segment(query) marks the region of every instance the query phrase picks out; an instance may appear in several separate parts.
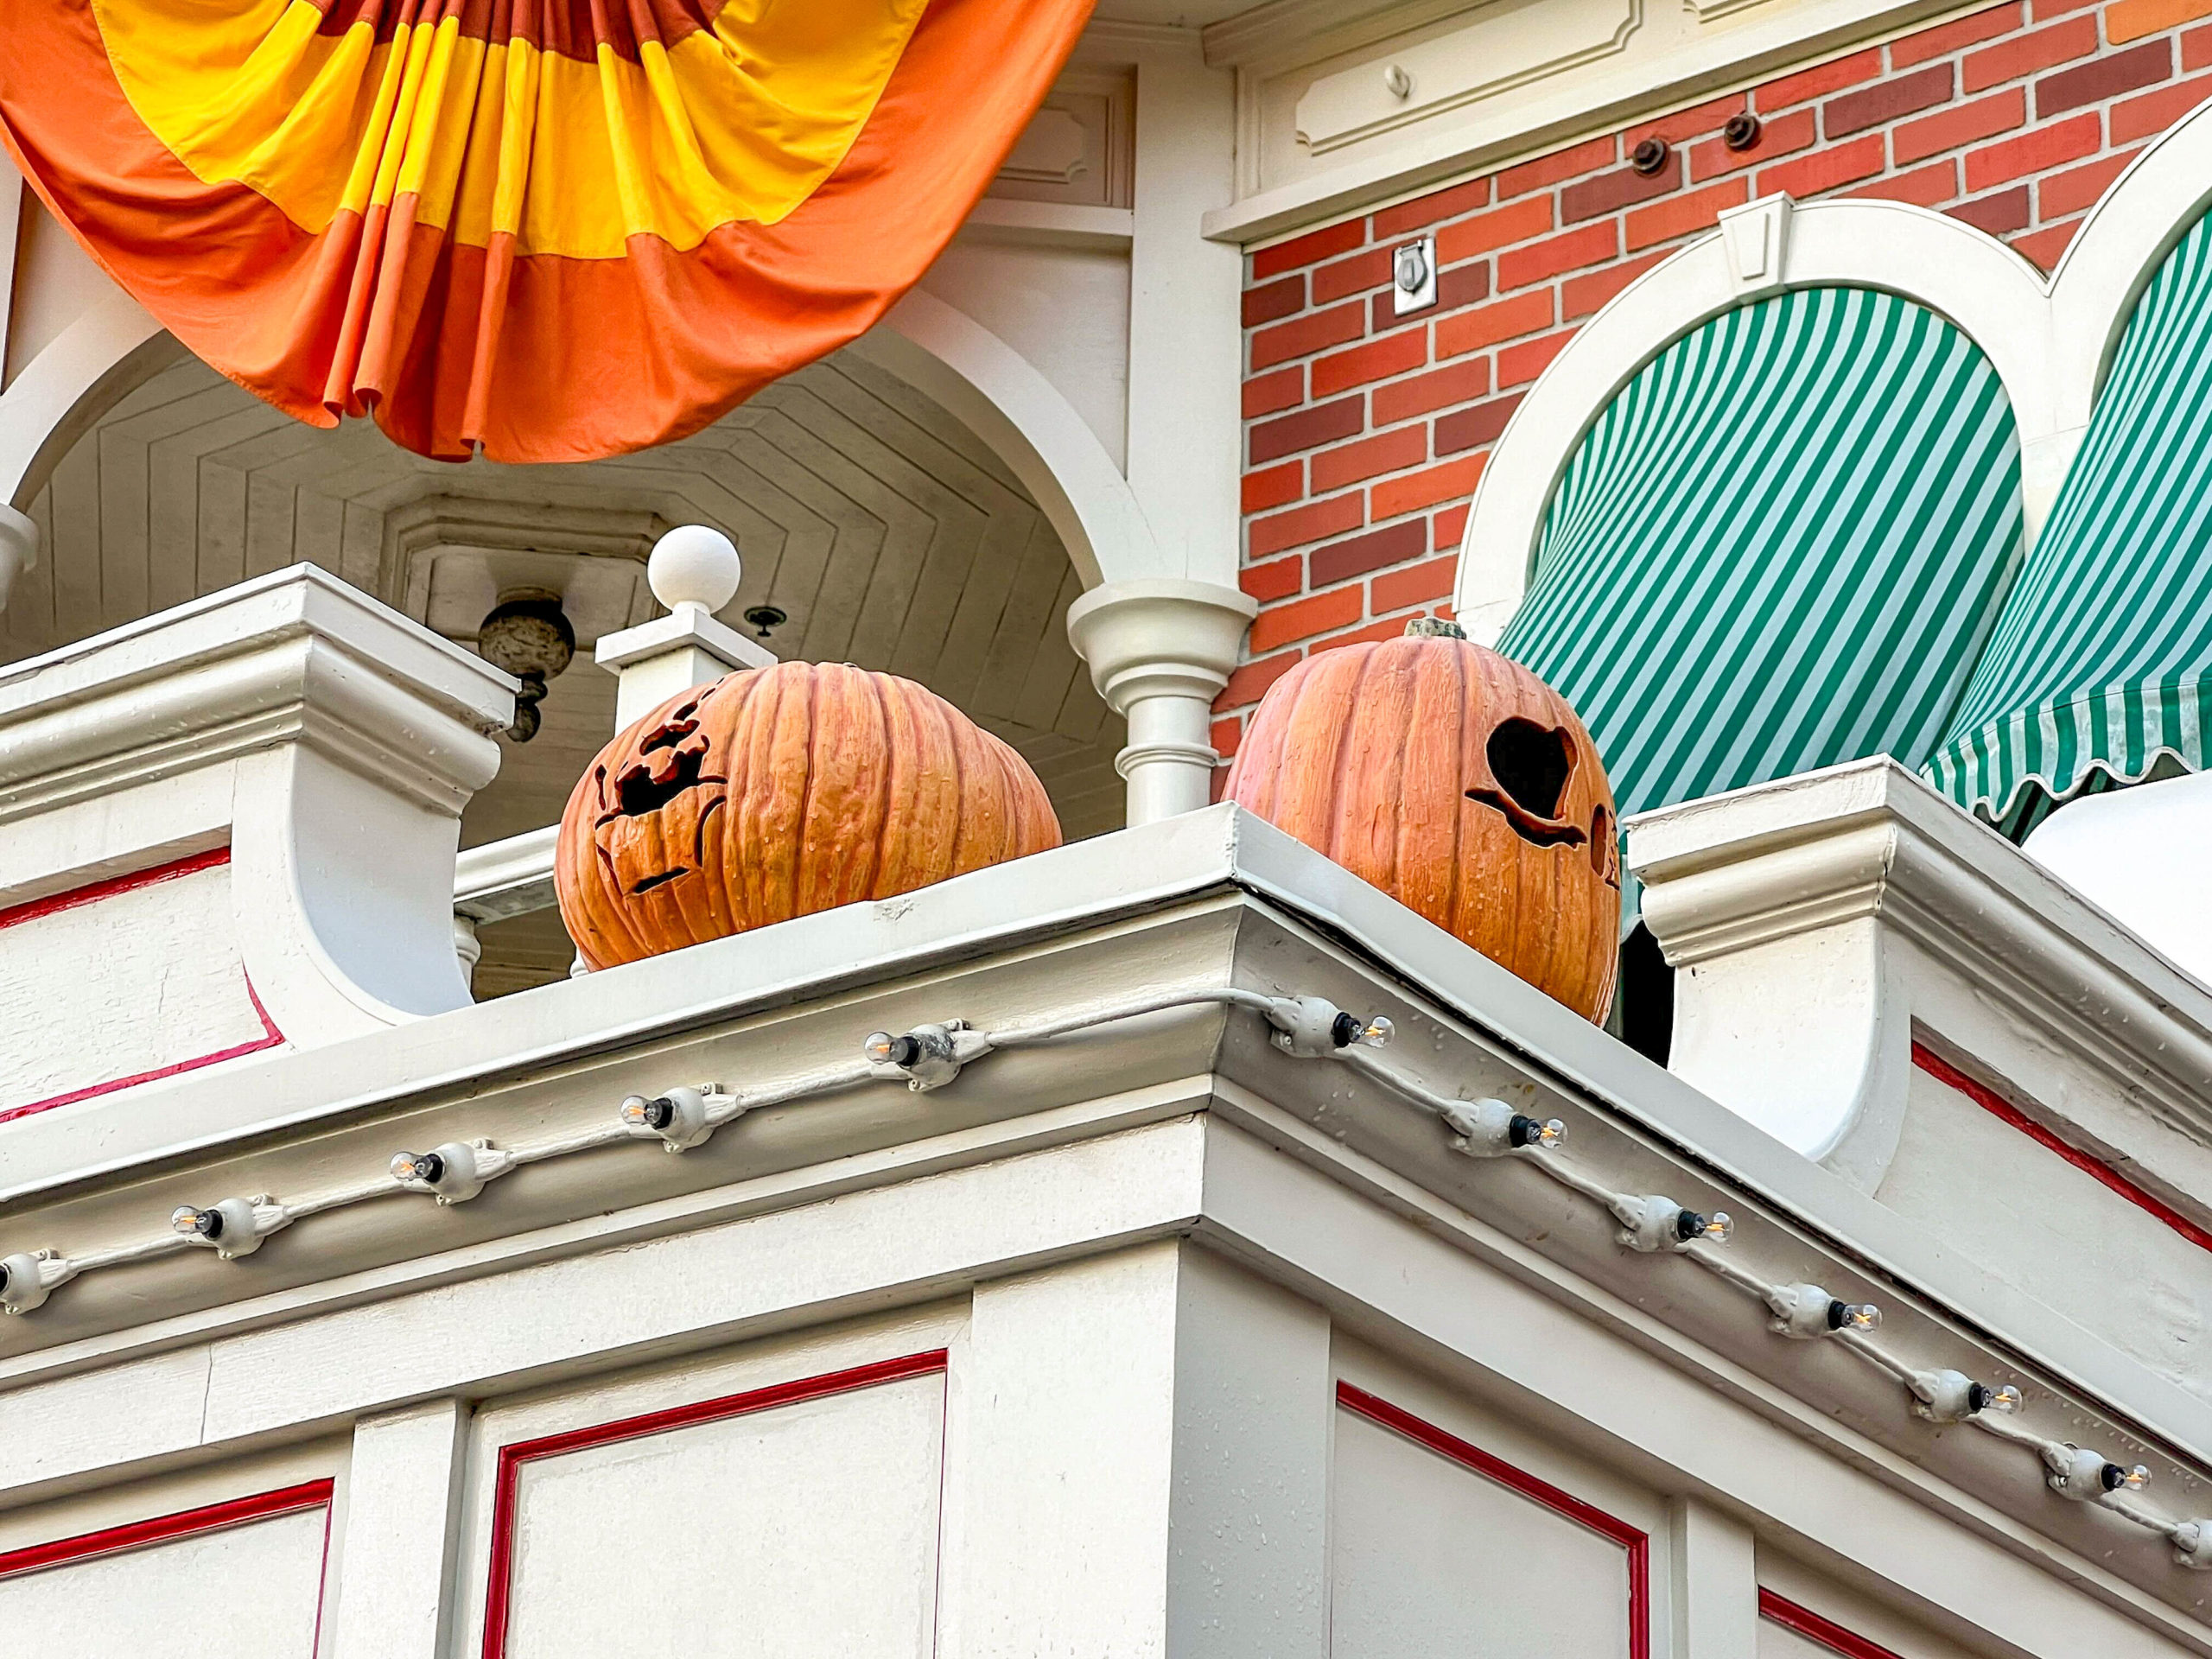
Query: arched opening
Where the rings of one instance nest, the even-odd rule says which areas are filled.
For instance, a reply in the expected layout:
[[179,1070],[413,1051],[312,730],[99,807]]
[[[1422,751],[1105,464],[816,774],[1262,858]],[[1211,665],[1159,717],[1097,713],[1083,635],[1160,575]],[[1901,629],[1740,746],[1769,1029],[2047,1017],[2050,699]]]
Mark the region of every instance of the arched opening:
[[[99,411],[60,454],[28,507],[44,550],[0,619],[0,661],[29,657],[300,560],[318,563],[437,632],[467,645],[501,598],[525,591],[556,595],[578,639],[575,662],[551,682],[534,740],[504,743],[502,771],[465,815],[463,846],[479,846],[555,823],[572,784],[613,730],[616,681],[589,661],[596,639],[656,614],[643,563],[658,536],[678,523],[714,524],[736,540],[746,561],[742,588],[721,615],[785,658],[853,662],[920,681],[1016,747],[1042,777],[1070,839],[1120,826],[1123,792],[1113,760],[1126,739],[1068,640],[1064,617],[1085,585],[1052,513],[984,435],[865,351],[849,349],[789,377],[692,439],[631,456],[587,464],[526,468],[434,463],[400,450],[365,422],[321,432],[276,412],[192,358],[167,363]],[[477,995],[498,995],[564,975],[572,954],[554,914],[537,912],[484,928]]]

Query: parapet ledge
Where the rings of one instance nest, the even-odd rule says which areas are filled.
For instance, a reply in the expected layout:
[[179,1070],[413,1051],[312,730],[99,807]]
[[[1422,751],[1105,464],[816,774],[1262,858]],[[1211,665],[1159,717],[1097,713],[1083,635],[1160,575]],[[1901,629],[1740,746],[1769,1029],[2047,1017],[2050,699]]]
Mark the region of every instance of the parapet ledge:
[[[497,772],[498,752],[490,737],[509,715],[515,683],[505,674],[314,566],[302,563],[0,671],[0,824],[296,739],[341,765],[441,810],[454,810]],[[0,865],[0,876],[12,890],[20,873]]]
[[461,810],[499,765],[494,734],[512,720],[514,681],[318,569],[301,564],[0,671],[0,991],[42,1039],[38,1050],[0,1058],[0,1118],[39,1112],[280,1045],[312,1046],[467,1004],[451,940],[454,861]]
[[1897,1155],[1916,1043],[1976,1077],[2075,1145],[2135,1166],[2155,1185],[2205,1209],[2212,1185],[2212,993],[1992,830],[1885,756],[1643,814],[1628,822],[1628,863],[1643,886],[1643,918],[1677,973],[1672,1070],[1707,1094],[1872,1192]]

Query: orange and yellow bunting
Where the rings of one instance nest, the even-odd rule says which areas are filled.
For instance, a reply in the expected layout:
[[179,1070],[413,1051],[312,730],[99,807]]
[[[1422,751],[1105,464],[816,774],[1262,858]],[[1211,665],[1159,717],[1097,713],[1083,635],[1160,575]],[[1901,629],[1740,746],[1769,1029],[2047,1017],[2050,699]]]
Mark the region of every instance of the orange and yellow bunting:
[[966,217],[1061,67],[1092,0],[0,0],[0,134],[34,188],[110,273],[199,356],[279,408],[319,426],[368,413],[399,443],[429,456],[535,461],[594,459],[682,436],[709,423],[761,386],[855,338],[916,281]]

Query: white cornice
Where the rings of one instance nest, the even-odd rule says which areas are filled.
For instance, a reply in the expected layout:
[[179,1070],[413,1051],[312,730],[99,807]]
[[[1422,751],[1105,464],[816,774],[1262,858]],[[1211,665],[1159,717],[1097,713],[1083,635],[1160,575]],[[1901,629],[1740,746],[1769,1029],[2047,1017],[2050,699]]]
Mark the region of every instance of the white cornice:
[[1310,60],[1381,40],[1477,9],[1483,0],[1277,0],[1206,27],[1202,32],[1206,63],[1213,67],[1243,67],[1303,59]]
[[1891,759],[1879,757],[1644,815],[1629,821],[1630,867],[1646,885],[1645,912],[1673,963],[1682,967],[1860,917],[1876,917],[1968,979],[1985,995],[2108,1076],[2116,1090],[2152,1089],[2162,1118],[2196,1140],[2212,1145],[2212,992]]
[[514,682],[480,658],[428,635],[383,606],[312,566],[300,565],[9,667],[0,677],[0,823],[295,741],[427,804],[454,810],[496,772],[497,753],[489,738],[507,721]]

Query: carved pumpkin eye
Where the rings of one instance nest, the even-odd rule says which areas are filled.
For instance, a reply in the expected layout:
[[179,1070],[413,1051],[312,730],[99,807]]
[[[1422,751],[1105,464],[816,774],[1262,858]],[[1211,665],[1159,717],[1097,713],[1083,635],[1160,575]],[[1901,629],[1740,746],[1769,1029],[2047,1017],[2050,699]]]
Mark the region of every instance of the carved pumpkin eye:
[[1564,732],[1514,716],[1500,722],[1493,730],[1484,751],[1497,788],[1479,785],[1465,791],[1465,799],[1497,810],[1522,839],[1540,847],[1579,846],[1587,836],[1580,826],[1560,823],[1557,817],[1565,787],[1574,766],[1574,748]]
[[1500,722],[1494,729],[1485,748],[1493,777],[1512,801],[1532,817],[1555,819],[1564,787],[1572,768],[1572,753],[1565,734],[1516,716]]
[[1591,836],[1591,856],[1593,868],[1607,886],[1618,888],[1620,884],[1618,842],[1612,813],[1601,803],[1594,810]]

